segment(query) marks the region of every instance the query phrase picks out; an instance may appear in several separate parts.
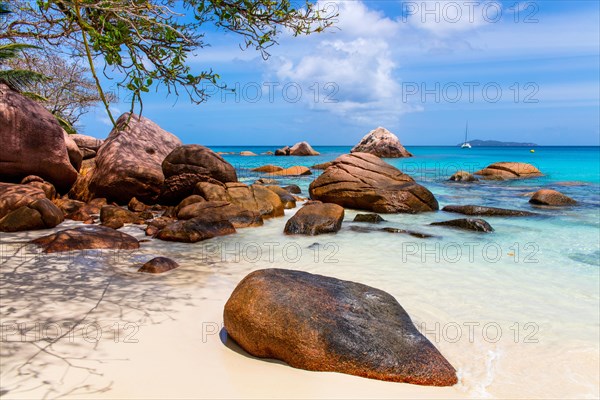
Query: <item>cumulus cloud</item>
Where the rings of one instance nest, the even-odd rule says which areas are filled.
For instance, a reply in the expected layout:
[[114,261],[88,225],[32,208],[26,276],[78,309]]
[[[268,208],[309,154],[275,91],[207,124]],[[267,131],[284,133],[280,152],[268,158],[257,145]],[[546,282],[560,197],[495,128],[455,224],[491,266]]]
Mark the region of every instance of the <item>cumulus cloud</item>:
[[418,109],[402,102],[399,79],[396,75],[398,66],[394,59],[394,43],[402,28],[401,21],[391,19],[376,11],[369,9],[364,3],[357,1],[344,1],[335,4],[339,14],[336,26],[332,32],[305,38],[298,44],[299,39],[295,38],[293,42],[283,41],[281,47],[277,49],[269,63],[271,72],[281,81],[294,82],[305,88],[333,84],[336,92],[326,99],[335,101],[322,101],[324,97],[320,95],[317,102],[313,96],[306,96],[306,100],[311,108],[323,109],[345,118],[367,125],[395,123],[401,115]]

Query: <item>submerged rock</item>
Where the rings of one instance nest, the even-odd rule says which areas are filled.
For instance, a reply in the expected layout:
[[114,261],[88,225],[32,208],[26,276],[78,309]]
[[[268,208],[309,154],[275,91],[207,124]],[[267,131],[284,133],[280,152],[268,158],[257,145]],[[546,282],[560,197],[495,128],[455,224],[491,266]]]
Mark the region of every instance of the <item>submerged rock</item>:
[[470,205],[448,205],[444,207],[443,206],[442,211],[464,214],[464,215],[483,216],[533,216],[538,214],[527,211],[506,209],[500,208],[482,206]]
[[311,203],[300,208],[296,214],[289,219],[286,224],[284,230],[284,234],[293,234],[316,235],[328,233],[334,233],[340,230],[344,216],[344,208],[338,205],[329,203]]
[[386,221],[379,215],[374,213],[371,213],[367,214],[357,214],[354,219],[353,221],[356,222],[378,223],[381,222]]
[[424,238],[434,238],[437,236],[421,232],[391,227],[385,227],[380,229],[382,231],[390,233],[406,234],[414,237],[426,239]]
[[374,155],[363,153],[353,153],[340,156],[333,163],[323,174],[310,184],[309,191],[311,198],[325,202],[338,204],[344,207],[381,213],[395,213],[399,212],[412,213],[437,210],[439,205],[432,193],[424,187],[418,184],[409,176]]
[[452,366],[426,338],[416,329],[409,316],[399,303],[388,293],[362,284],[304,272],[279,269],[268,269],[252,272],[239,283],[224,307],[224,322],[228,335],[252,356],[279,359],[294,367],[308,370],[337,372],[389,381],[438,386],[449,386],[457,383],[456,372]]
[[463,182],[476,182],[480,180],[472,174],[466,171],[456,171],[449,179],[450,181]]
[[431,223],[430,225],[437,226],[446,226],[459,229],[466,230],[482,232],[493,232],[494,230],[490,224],[486,221],[482,219],[472,218],[465,218],[461,219],[457,219],[445,221]]
[[150,273],[162,273],[178,268],[179,264],[173,260],[169,258],[163,257],[155,257],[144,264],[137,272]]
[[132,236],[107,227],[94,225],[71,229],[63,230],[56,233],[33,240],[30,243],[41,246],[44,253],[50,253],[66,251],[89,249],[112,249],[131,250],[139,248],[139,241]]
[[529,203],[536,205],[561,206],[566,206],[573,205],[577,204],[577,201],[555,190],[547,189],[541,189],[534,193],[529,201]]
[[351,153],[368,153],[383,158],[393,158],[412,157],[412,154],[405,149],[399,141],[398,137],[383,127],[379,127],[366,134],[361,140],[351,151]]
[[474,173],[476,175],[480,175],[483,179],[490,180],[498,180],[523,179],[544,176],[537,168],[532,165],[527,163],[511,162],[499,162],[490,165],[485,168]]

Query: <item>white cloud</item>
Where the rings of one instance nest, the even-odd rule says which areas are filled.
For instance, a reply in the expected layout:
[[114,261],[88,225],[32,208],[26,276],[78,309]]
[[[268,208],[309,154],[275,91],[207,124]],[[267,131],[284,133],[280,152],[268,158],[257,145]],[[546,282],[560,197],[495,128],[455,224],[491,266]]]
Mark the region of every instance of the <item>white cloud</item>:
[[273,50],[273,58],[269,61],[270,71],[281,81],[297,83],[306,89],[316,83],[321,87],[332,82],[338,90],[334,97],[336,103],[316,102],[312,96],[305,97],[311,108],[324,109],[332,113],[365,125],[391,124],[396,123],[401,114],[418,110],[402,102],[399,82],[395,74],[398,64],[394,61],[393,50],[397,37],[402,27],[400,21],[393,20],[376,11],[371,10],[360,1],[345,1],[336,3],[339,14],[336,26],[331,32],[304,38],[294,38],[292,42],[284,38],[280,47]]

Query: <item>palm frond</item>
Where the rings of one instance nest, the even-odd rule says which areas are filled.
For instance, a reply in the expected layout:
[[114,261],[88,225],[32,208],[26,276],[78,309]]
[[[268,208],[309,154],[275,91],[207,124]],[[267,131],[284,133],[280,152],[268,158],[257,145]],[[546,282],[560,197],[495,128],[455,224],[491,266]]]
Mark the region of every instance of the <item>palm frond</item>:
[[2,70],[0,73],[0,82],[4,83],[14,90],[20,92],[26,91],[30,87],[36,83],[45,81],[48,78],[43,75],[36,72],[24,70]]
[[28,49],[39,49],[39,47],[33,45],[21,43],[10,43],[8,44],[0,45],[0,66],[3,60],[8,60],[14,58],[18,56],[21,51]]
[[32,92],[20,92],[20,94],[24,96],[37,102],[43,103],[48,101],[48,99],[36,93]]
[[59,115],[57,114],[53,114],[56,119],[61,127],[69,134],[77,134],[77,132],[73,125]]

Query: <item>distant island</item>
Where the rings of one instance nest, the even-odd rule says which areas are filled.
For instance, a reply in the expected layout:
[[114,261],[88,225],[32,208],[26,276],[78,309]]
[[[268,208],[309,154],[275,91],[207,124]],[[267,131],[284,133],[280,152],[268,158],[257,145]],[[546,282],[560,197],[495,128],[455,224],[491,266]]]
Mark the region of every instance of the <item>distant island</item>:
[[[539,146],[534,143],[512,142],[507,142],[492,140],[472,140],[468,142],[473,146],[471,147],[486,147],[484,146],[493,147],[498,147],[519,146],[530,147],[535,146]],[[460,146],[464,143],[460,143],[456,146]]]

